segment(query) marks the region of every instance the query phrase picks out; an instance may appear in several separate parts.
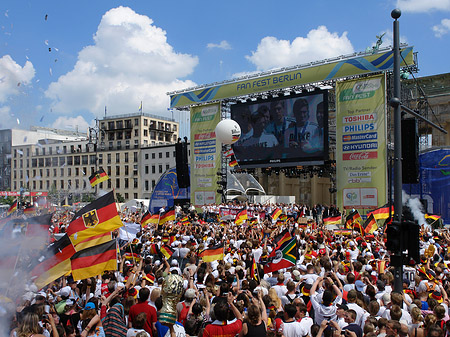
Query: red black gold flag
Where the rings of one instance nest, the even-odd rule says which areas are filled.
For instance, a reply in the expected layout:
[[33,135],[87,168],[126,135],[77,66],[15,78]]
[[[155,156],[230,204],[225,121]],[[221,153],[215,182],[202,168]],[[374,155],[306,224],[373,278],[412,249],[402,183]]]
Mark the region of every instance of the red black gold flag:
[[[389,209],[389,205],[387,204],[383,206],[372,211],[367,214],[368,217],[372,214],[375,220],[384,220],[389,218],[390,211]],[[391,207],[393,214],[394,209],[395,208]]]
[[253,256],[251,270],[250,269],[250,274],[251,278],[257,280],[258,282],[258,271],[256,262],[254,257]]
[[144,226],[150,223],[157,224],[158,224],[159,220],[159,215],[157,214],[151,215],[151,214],[148,210],[143,216],[140,223],[141,223],[141,226]]
[[218,260],[222,260],[224,257],[224,244],[222,243],[220,244],[206,249],[199,253],[199,257],[201,257],[204,262],[212,262]]
[[275,249],[279,249],[281,246],[287,242],[292,239],[292,237],[290,233],[286,228],[284,231],[277,236],[275,237],[274,241]]
[[342,217],[340,216],[334,216],[336,217],[332,217],[324,218],[323,221],[324,225],[337,225],[341,224]]
[[160,252],[168,259],[173,255],[174,251],[170,246],[166,245],[162,245],[160,249]]
[[[66,231],[77,251],[98,244],[98,242],[87,243],[95,237],[107,236],[112,231],[123,226],[123,224],[118,214],[114,198],[113,192],[109,192],[103,196],[83,208],[76,213],[72,221],[69,225]],[[77,246],[83,243],[85,244],[79,247]]]
[[31,214],[35,214],[36,212],[36,207],[32,206],[28,207],[23,210],[24,214],[31,215]]
[[70,258],[75,254],[75,250],[67,234],[65,234],[62,238],[49,245],[42,253],[30,274],[31,278],[39,289],[43,288],[46,285],[71,271],[71,265]]
[[236,215],[235,222],[236,225],[243,224],[241,223],[245,222],[243,221],[248,219],[247,210],[245,209],[243,209]]
[[91,186],[93,187],[100,183],[109,179],[109,177],[102,167],[98,171],[93,173],[89,178]]
[[175,211],[173,207],[171,207],[165,212],[160,215],[159,221],[159,225],[162,225],[169,221],[175,221]]
[[375,231],[377,230],[378,226],[373,214],[370,214],[364,224],[364,232],[367,234],[371,234]]
[[273,220],[277,220],[279,216],[280,216],[282,212],[280,208],[276,208],[272,213],[271,216]]
[[111,240],[100,245],[94,246],[77,252],[70,258],[71,264],[72,275],[75,281],[99,275],[104,271],[111,270],[117,270],[117,247],[116,240]]
[[356,210],[352,212],[346,217],[346,223],[345,221],[346,228],[352,229],[354,226],[353,224],[357,222],[357,223],[361,224],[363,222],[358,210]]
[[232,156],[231,154],[229,165],[231,167],[237,166],[238,164],[238,163],[234,154]]
[[16,211],[18,207],[18,203],[17,198],[9,208],[7,212],[7,215],[9,215]]

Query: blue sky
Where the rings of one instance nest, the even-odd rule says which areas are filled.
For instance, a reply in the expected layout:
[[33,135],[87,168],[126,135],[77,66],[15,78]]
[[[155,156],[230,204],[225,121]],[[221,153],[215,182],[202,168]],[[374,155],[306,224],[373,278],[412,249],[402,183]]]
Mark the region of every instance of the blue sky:
[[[1,0],[0,8],[0,128],[16,128],[27,129],[32,125],[84,130],[98,117],[103,117],[105,106],[109,115],[137,112],[142,100],[144,112],[172,118],[166,92],[224,80],[247,73],[303,63],[361,51],[375,44],[377,35],[385,33],[384,47],[392,43],[392,27],[391,10],[397,7],[403,11],[400,20],[401,41],[413,46],[418,53],[419,77],[449,72],[448,56],[450,51],[450,0],[306,1],[231,0],[227,1],[149,1],[82,0],[72,1],[50,0]],[[175,111],[173,117],[181,122],[185,121],[187,113]]]

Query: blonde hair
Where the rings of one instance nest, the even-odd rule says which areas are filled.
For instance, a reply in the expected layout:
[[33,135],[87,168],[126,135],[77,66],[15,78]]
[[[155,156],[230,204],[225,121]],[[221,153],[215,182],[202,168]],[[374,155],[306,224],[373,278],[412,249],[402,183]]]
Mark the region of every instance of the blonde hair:
[[276,308],[278,309],[281,305],[281,300],[278,296],[275,289],[274,288],[270,288],[268,292],[268,296],[270,297],[270,301],[275,304]]
[[35,313],[30,313],[32,312],[25,314],[18,328],[17,333],[17,337],[27,337],[34,334],[40,334],[42,333],[42,329],[39,324],[39,316]]

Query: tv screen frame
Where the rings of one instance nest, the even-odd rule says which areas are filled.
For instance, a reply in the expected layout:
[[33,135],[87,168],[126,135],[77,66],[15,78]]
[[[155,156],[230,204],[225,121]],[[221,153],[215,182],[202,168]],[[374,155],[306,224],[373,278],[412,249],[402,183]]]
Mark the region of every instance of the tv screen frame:
[[[236,104],[230,105],[231,118],[239,124],[241,129],[241,137],[232,147],[238,163],[241,168],[275,167],[286,167],[316,165],[323,165],[329,157],[328,130],[328,90],[316,90],[311,92],[294,94]],[[322,116],[320,116],[320,106],[322,109]],[[316,117],[319,110],[319,119]]]

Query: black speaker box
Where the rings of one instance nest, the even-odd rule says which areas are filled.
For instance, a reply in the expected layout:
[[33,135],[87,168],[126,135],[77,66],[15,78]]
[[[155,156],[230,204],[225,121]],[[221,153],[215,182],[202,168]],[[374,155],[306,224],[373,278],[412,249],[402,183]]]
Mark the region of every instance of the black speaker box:
[[405,119],[401,121],[402,145],[402,183],[409,184],[415,184],[419,183],[419,143],[418,138],[417,123],[416,119]]
[[179,188],[186,188],[190,186],[190,181],[188,165],[188,157],[187,142],[180,142],[175,144],[175,153],[177,177],[177,181]]

